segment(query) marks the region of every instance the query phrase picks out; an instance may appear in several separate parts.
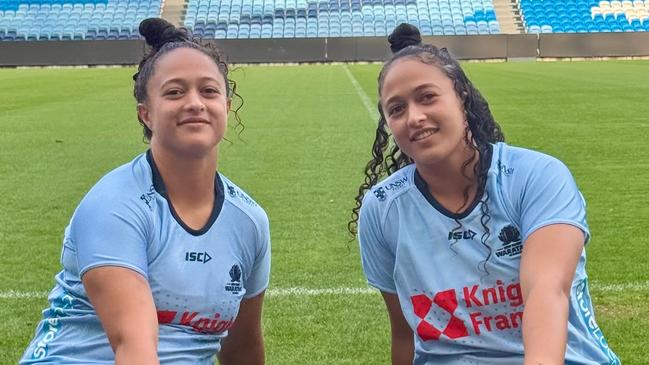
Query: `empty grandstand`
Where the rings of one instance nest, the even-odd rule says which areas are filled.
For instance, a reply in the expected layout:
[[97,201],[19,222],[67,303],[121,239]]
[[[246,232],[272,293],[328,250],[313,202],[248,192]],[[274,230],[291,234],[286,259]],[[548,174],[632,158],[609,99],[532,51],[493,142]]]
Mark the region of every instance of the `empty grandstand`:
[[[175,0],[183,10],[179,12],[177,22],[192,30],[198,37],[222,39],[275,38],[321,38],[386,36],[398,23],[407,22],[418,26],[424,35],[485,35],[502,33],[493,0]],[[137,26],[142,19],[162,15],[165,1],[155,0],[2,0],[0,4],[0,40],[7,41],[78,40],[113,40],[138,38]],[[645,32],[649,30],[649,0],[495,0],[508,4],[512,8],[498,11],[518,20],[520,32],[541,33]],[[518,33],[519,29],[510,30],[505,27],[507,33]]]
[[608,1],[590,0],[520,0],[520,7],[527,31],[531,33],[571,33],[604,32],[626,32],[649,31],[649,1],[641,0]]
[[0,2],[0,40],[82,40],[86,39],[97,40],[109,40],[138,38],[138,24],[143,19],[160,15],[161,5],[160,0],[9,0]]

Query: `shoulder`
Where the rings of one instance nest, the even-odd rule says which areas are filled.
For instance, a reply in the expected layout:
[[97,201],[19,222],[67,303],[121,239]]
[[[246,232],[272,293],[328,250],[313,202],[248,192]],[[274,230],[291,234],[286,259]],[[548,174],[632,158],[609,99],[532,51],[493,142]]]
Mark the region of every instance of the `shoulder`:
[[375,204],[381,206],[387,206],[395,199],[415,186],[414,179],[415,165],[411,164],[400,169],[377,184],[367,191],[363,199],[363,205],[367,204]]
[[262,207],[241,188],[223,175],[219,174],[223,187],[224,200],[235,209],[247,217],[257,226],[268,226],[268,218],[266,213]]
[[111,171],[102,177],[88,192],[81,201],[77,209],[77,213],[91,211],[95,214],[99,214],[110,211],[127,209],[130,211],[145,211],[150,209],[151,205],[148,203],[153,190],[150,168],[143,153],[131,161]]
[[525,185],[529,182],[535,180],[543,180],[555,177],[559,177],[572,179],[572,176],[567,166],[559,159],[545,153],[525,148],[510,146],[504,143],[498,143],[494,145],[494,152],[492,166],[492,170],[503,183],[509,182],[516,185]]
[[496,165],[502,172],[511,174],[515,171],[511,169],[517,169],[525,171],[536,170],[543,167],[551,167],[566,168],[565,164],[560,160],[550,155],[535,150],[519,147],[511,146],[501,142],[494,145],[494,158],[496,161]]

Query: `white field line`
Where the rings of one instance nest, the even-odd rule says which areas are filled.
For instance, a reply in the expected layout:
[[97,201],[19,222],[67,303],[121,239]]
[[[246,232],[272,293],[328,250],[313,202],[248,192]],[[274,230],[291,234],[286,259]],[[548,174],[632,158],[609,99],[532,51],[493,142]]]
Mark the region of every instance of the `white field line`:
[[[362,295],[377,294],[378,290],[370,288],[336,287],[338,288],[313,288],[294,287],[290,288],[274,288],[268,289],[266,295],[273,297],[300,296],[355,295]],[[628,291],[649,291],[649,281],[643,282],[636,282],[620,284],[602,284],[594,282],[589,284],[590,290],[594,292],[614,293]],[[44,291],[23,291],[9,290],[0,292],[0,299],[24,299],[47,298],[48,292]]]
[[372,123],[376,124],[379,118],[378,110],[376,110],[376,106],[371,100],[367,94],[362,88],[356,79],[351,72],[346,64],[343,64],[342,66],[347,76],[351,82],[362,102],[369,114]]

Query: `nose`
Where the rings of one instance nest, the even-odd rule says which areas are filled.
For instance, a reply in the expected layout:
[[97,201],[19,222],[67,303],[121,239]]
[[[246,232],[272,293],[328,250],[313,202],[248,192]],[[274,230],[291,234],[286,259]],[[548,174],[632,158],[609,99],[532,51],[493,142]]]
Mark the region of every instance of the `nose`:
[[408,106],[408,124],[412,127],[416,127],[420,126],[422,122],[426,119],[426,115],[424,111],[421,107],[416,104],[413,103]]
[[187,95],[187,102],[185,106],[185,107],[188,111],[195,112],[201,112],[205,110],[205,105],[199,91],[190,91]]

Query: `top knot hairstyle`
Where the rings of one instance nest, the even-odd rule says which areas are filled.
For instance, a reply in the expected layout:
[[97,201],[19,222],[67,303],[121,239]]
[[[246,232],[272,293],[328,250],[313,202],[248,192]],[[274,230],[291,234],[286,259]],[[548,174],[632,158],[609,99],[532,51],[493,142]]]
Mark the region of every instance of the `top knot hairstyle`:
[[[485,232],[481,241],[484,246],[490,233],[486,225],[490,219],[487,203],[489,198],[487,193],[483,195],[490,163],[489,156],[491,144],[505,140],[500,127],[494,119],[487,102],[467,77],[459,63],[446,49],[423,43],[419,30],[414,25],[402,23],[394,29],[388,38],[393,55],[383,66],[378,77],[378,110],[380,116],[372,149],[372,158],[365,167],[365,178],[355,199],[356,205],[352,210],[352,218],[348,224],[348,230],[354,236],[357,232],[358,219],[363,197],[381,178],[392,174],[401,168],[414,162],[410,157],[403,153],[395,143],[390,143],[390,136],[380,99],[385,78],[393,65],[400,60],[407,59],[417,60],[432,67],[438,67],[453,83],[456,94],[461,99],[467,122],[467,127],[464,133],[464,141],[475,153],[463,163],[462,174],[468,177],[467,170],[477,154],[479,159],[473,166],[473,171],[478,181],[478,192],[477,197],[481,198],[482,222]],[[469,205],[469,187],[464,192],[465,201],[461,209]],[[457,222],[461,228],[461,222]]]
[[[139,31],[145,40],[150,49],[139,63],[138,70],[133,76],[134,83],[134,96],[138,104],[147,100],[147,86],[148,82],[155,71],[155,66],[160,57],[178,48],[189,48],[198,50],[213,60],[224,78],[227,86],[227,96],[229,100],[235,96],[238,100],[237,106],[232,109],[236,122],[235,129],[239,129],[239,134],[243,131],[244,127],[238,112],[243,105],[243,99],[236,91],[237,83],[229,78],[230,69],[225,57],[213,44],[194,39],[189,31],[184,27],[177,28],[172,24],[161,18],[149,18],[142,21],[139,26]],[[153,133],[138,116],[139,121],[143,128],[145,141],[149,141]]]
[[393,54],[397,52],[406,47],[414,45],[420,45],[422,42],[421,35],[418,29],[414,26],[406,23],[402,23],[396,27],[392,33],[388,37],[388,41],[390,44],[390,48]]

